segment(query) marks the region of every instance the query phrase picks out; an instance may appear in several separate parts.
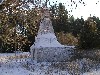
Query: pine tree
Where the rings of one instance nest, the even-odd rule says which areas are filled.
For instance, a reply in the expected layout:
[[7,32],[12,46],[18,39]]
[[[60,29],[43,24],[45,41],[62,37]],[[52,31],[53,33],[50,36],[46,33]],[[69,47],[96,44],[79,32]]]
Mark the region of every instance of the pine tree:
[[55,3],[55,5],[51,7],[52,15],[52,22],[55,32],[61,32],[62,31],[67,32],[68,30],[67,31],[67,26],[68,14],[67,10],[66,10],[64,5],[61,3],[59,3],[58,7]]
[[80,36],[79,44],[80,48],[87,49],[93,48],[97,48],[98,43],[97,45],[98,38],[97,29],[96,23],[91,17],[89,18],[87,19],[89,20],[86,20],[82,29]]

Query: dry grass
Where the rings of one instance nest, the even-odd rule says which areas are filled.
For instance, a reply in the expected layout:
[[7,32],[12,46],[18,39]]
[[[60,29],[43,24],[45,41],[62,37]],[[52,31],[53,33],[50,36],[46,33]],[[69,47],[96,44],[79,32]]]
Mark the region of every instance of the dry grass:
[[71,34],[72,33],[67,33],[65,34],[62,32],[58,33],[56,33],[57,38],[60,43],[66,45],[77,45],[78,43],[78,39]]

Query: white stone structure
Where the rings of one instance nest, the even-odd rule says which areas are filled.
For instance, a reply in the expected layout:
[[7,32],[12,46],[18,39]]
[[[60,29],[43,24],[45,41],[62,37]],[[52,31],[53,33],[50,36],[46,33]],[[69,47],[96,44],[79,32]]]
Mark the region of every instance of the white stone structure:
[[56,37],[54,31],[51,20],[50,19],[50,14],[48,9],[46,8],[44,8],[44,12],[42,13],[41,20],[38,32],[37,36],[35,38],[35,42],[33,46],[31,46],[37,48],[42,47],[60,47],[64,46],[62,45],[58,42]]
[[[41,17],[40,27],[39,28],[37,36],[35,38],[35,43],[30,47],[31,51],[31,55],[34,60],[39,61],[52,61],[50,62],[55,61],[65,61],[69,59],[71,57],[68,57],[70,53],[71,56],[71,50],[70,47],[68,48],[63,46],[65,45],[62,45],[58,42],[56,37],[54,31],[51,20],[50,19],[50,14],[48,9],[46,8],[44,8],[44,11]],[[68,49],[69,49],[70,49],[69,51]]]

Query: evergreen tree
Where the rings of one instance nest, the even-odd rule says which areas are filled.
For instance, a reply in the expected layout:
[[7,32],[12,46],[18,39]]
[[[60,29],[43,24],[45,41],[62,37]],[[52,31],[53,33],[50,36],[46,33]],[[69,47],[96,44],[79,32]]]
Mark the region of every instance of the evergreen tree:
[[68,32],[73,33],[74,35],[75,25],[75,19],[73,15],[68,18],[67,26]]
[[82,29],[82,27],[84,24],[84,19],[82,17],[81,19],[77,18],[74,23],[73,26],[73,35],[77,37],[80,33]]
[[51,6],[52,16],[52,22],[55,32],[61,32],[62,31],[67,32],[68,31],[67,28],[68,14],[67,10],[66,10],[64,5],[61,3],[59,3],[58,7],[56,4],[53,6]]
[[87,49],[93,48],[97,48],[97,44],[98,46],[97,42],[98,40],[97,28],[95,20],[94,22],[93,20],[90,16],[88,19],[89,20],[86,20],[82,29],[80,36],[79,44],[80,48]]

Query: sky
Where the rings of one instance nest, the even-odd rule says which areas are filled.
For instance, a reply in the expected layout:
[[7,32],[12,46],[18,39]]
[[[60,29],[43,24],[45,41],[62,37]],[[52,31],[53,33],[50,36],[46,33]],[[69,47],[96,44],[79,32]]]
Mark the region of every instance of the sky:
[[[53,4],[56,3],[61,3],[59,2],[64,3],[65,6],[68,11],[68,13],[68,14],[72,15],[76,18],[79,17],[77,18],[81,18],[81,15],[84,19],[88,19],[86,18],[90,16],[91,13],[91,16],[95,16],[100,18],[100,9],[99,11],[100,5],[100,0],[54,0],[49,0],[51,5]],[[72,11],[73,12],[69,12],[71,9]],[[41,1],[45,1],[47,0],[43,0]],[[75,3],[74,5],[73,1],[75,2]],[[81,3],[78,2],[81,1]],[[85,4],[83,4],[84,1]],[[76,5],[76,4],[77,4],[77,8]],[[71,5],[72,3],[72,7]],[[0,1],[1,1],[2,0],[0,0]],[[57,1],[58,2],[56,2],[56,1]],[[71,1],[72,1],[72,2],[71,3]],[[53,2],[54,2],[55,3],[53,3]],[[66,3],[66,4],[65,5],[65,3]],[[97,4],[96,5],[96,3],[97,3]],[[68,7],[68,5],[69,5],[69,6]],[[84,7],[84,5],[85,5],[85,6]],[[76,9],[75,8],[76,6]]]
[[[56,1],[57,1],[58,4],[60,1],[61,3],[66,3],[66,4],[64,4],[66,7],[67,10],[69,11],[72,10],[72,12],[69,12],[70,15],[73,15],[76,18],[78,17],[78,18],[81,18],[82,15],[84,19],[87,19],[87,17],[89,17],[91,13],[91,16],[95,16],[100,18],[100,11],[99,8],[100,8],[100,0],[50,0],[51,4],[53,4],[53,1],[56,3]],[[76,5],[73,3],[73,1],[76,2],[77,5],[77,8]],[[79,3],[79,1],[81,1],[82,3]],[[83,1],[85,4],[83,4]],[[73,5],[71,6],[71,4]],[[76,6],[76,9],[75,9]],[[71,2],[72,1],[72,2]],[[72,3],[73,3],[73,4]],[[69,5],[69,6],[68,5]],[[85,5],[85,6],[84,6]]]

